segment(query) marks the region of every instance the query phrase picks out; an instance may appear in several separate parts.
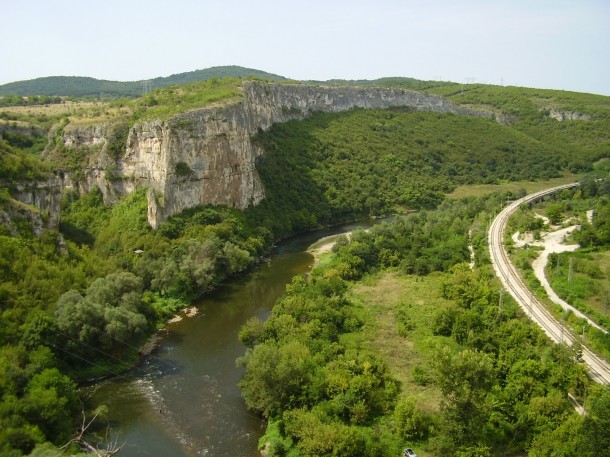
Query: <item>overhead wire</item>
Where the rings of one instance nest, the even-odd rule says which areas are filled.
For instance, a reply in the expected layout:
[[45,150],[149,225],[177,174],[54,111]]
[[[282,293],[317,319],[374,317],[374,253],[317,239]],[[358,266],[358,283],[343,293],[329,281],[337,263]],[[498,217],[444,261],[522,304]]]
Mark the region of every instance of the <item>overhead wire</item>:
[[[114,360],[121,364],[129,364],[129,361],[120,358],[103,350],[93,346],[87,343],[83,342],[72,336],[62,332],[56,329],[50,329],[59,335],[60,335],[71,340],[80,345],[93,350],[105,356],[106,358]],[[143,368],[139,366],[132,366],[129,371],[135,370],[141,372],[145,375],[149,375],[149,372]],[[82,357],[73,354],[81,360],[89,362],[88,360]],[[175,369],[176,367],[168,363],[172,367]]]
[[81,360],[88,364],[96,367],[113,375],[117,378],[122,378],[128,380],[129,378],[110,369],[110,368],[102,366],[93,362],[70,351],[62,347],[48,341],[43,338],[40,339],[49,346],[59,349],[59,350],[68,354],[71,356]]
[[[134,378],[119,373],[85,358],[43,339],[45,343],[62,351],[86,363],[101,369],[117,378],[123,379],[127,381],[133,380]],[[119,358],[98,348],[96,348],[56,329],[51,329],[56,333],[72,340],[78,344],[98,352],[121,363],[128,363],[128,361]],[[260,421],[260,417],[230,405],[224,404],[224,408],[253,419]],[[179,371],[199,381],[203,380],[209,383],[213,382],[201,376],[196,375],[186,370]],[[200,396],[202,392],[196,392],[192,389],[182,386],[182,390],[196,398]],[[149,370],[136,366],[129,370],[131,371],[136,370],[146,376],[151,374]],[[134,349],[138,350],[138,348],[126,342],[119,340],[100,330],[100,332],[105,334],[116,341]],[[160,358],[156,357],[158,361],[175,370],[176,366]],[[232,395],[233,398],[242,398],[238,395]]]
[[[95,363],[68,350],[50,342],[44,339],[41,340],[48,345],[68,354],[71,356],[81,360],[86,363],[101,369],[113,375],[115,377],[112,379],[123,379],[127,381],[133,380],[133,378],[128,377],[124,375],[118,373],[108,368]],[[237,407],[226,404],[222,406],[227,410],[232,411],[232,413],[237,413],[246,417],[259,421],[263,420],[261,418],[250,413],[237,408]],[[198,395],[200,394],[188,389],[184,389],[188,394],[194,395]],[[163,413],[162,411],[159,412]]]
[[[200,379],[203,377],[183,368],[177,366],[168,361],[163,359],[160,357],[153,354],[148,354],[144,357],[151,359],[171,370],[181,370],[179,371],[195,379]],[[98,348],[91,346],[86,343],[76,339],[69,335],[67,335],[56,329],[50,329],[57,333],[69,338],[78,343],[93,349],[98,352],[116,360],[122,363],[128,363],[128,362]],[[129,343],[121,340],[114,337],[104,330],[97,329],[98,332],[121,344],[138,352],[140,352],[140,348]],[[140,370],[148,374],[144,369],[138,366],[135,366],[131,369]]]

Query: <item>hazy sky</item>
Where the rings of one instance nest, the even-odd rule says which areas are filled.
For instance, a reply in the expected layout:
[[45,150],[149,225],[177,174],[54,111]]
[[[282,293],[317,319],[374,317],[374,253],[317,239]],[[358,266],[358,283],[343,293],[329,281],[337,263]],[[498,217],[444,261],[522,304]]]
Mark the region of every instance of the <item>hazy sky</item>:
[[610,0],[252,0],[0,0],[0,83],[54,75],[75,75],[114,80],[141,80],[220,65],[237,65],[259,69],[296,79],[372,79],[384,76],[406,76],[421,79],[437,79],[572,90],[610,95]]

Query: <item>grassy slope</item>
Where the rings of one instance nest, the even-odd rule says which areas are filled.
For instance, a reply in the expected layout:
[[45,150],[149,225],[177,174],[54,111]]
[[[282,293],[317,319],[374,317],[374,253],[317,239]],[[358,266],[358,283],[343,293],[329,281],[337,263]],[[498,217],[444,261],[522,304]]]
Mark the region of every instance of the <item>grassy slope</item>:
[[[448,346],[457,351],[460,347],[451,337],[435,336],[431,331],[435,315],[440,309],[455,308],[455,303],[441,297],[441,285],[451,276],[446,273],[436,273],[422,277],[404,274],[395,270],[385,270],[366,277],[364,281],[354,284],[350,289],[349,295],[351,300],[364,308],[367,324],[364,337],[366,346],[376,353],[380,355],[389,368],[392,377],[398,381],[400,388],[400,397],[414,397],[418,409],[431,412],[438,412],[442,396],[438,387],[432,382],[423,385],[414,379],[413,371],[416,367],[428,373],[433,358],[438,347]],[[399,335],[397,314],[399,310],[403,311],[414,327],[406,337]],[[429,442],[404,442],[402,446],[412,446],[420,457],[425,457],[434,455]]]
[[[607,296],[610,292],[610,251],[588,253],[566,254],[562,255],[559,268],[547,268],[546,274],[553,288],[561,297],[565,297],[570,303],[579,302],[585,307],[607,316],[610,309],[606,304]],[[569,258],[573,258],[574,271],[572,283],[568,282],[569,274]]]

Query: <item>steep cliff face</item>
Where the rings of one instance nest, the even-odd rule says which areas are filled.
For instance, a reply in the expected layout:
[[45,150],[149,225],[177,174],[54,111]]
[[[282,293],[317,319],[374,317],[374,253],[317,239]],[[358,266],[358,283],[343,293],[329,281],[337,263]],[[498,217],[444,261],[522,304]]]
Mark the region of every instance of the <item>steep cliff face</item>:
[[[39,212],[32,220],[35,230],[35,234],[39,236],[42,225],[48,228],[57,229],[59,225],[61,198],[61,190],[63,187],[62,179],[56,176],[40,181],[14,184],[15,190],[13,198],[27,205],[37,208]],[[39,219],[39,221],[34,222],[34,219]]]
[[12,187],[11,197],[0,204],[0,227],[12,236],[20,236],[17,224],[28,228],[25,230],[36,236],[40,236],[43,232],[43,228],[58,230],[59,225],[62,183],[60,177],[51,177],[44,180],[27,182],[11,183],[0,182],[0,187]]
[[358,108],[411,107],[415,109],[487,117],[491,114],[455,106],[441,97],[398,89],[311,86],[246,82],[242,88],[243,96],[238,102],[181,113],[166,121],[139,122],[130,129],[123,154],[116,162],[105,154],[107,140],[101,127],[81,131],[77,129],[65,134],[63,139],[66,147],[83,146],[100,148],[101,152],[90,165],[79,185],[82,190],[96,186],[100,187],[107,201],[112,201],[115,196],[132,192],[137,186],[149,186],[149,222],[155,228],[168,217],[190,207],[203,204],[220,204],[244,208],[251,204],[256,204],[264,198],[264,191],[255,167],[256,158],[264,152],[250,140],[260,129],[265,130],[275,123],[304,118],[314,111],[337,112]]
[[154,192],[149,192],[149,221],[154,228],[165,218],[186,208],[201,204],[221,204],[243,208],[249,204],[259,202],[263,197],[262,187],[255,170],[254,161],[257,154],[249,138],[257,129],[251,130],[245,125],[247,120],[240,105],[208,109],[183,114],[163,123],[157,122],[141,123],[131,129],[127,142],[126,153],[118,163],[125,189],[144,184],[148,185]]

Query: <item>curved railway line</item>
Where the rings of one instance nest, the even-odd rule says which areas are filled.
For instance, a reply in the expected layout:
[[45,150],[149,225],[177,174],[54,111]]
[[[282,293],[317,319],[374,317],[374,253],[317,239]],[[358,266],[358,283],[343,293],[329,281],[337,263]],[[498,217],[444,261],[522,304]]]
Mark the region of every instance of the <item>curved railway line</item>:
[[[491,224],[488,235],[488,240],[491,258],[494,269],[506,289],[531,319],[556,343],[563,343],[570,345],[579,340],[566,328],[539,302],[526,285],[509,258],[503,243],[503,233],[510,215],[521,205],[525,203],[533,202],[558,191],[578,186],[577,182],[544,190],[527,196],[513,202],[501,211]],[[582,350],[582,357],[589,369],[591,378],[597,382],[605,384],[610,384],[610,364],[583,345]]]

